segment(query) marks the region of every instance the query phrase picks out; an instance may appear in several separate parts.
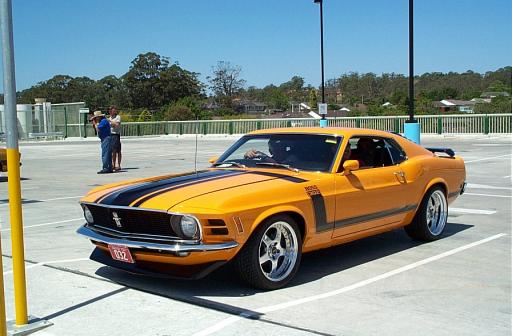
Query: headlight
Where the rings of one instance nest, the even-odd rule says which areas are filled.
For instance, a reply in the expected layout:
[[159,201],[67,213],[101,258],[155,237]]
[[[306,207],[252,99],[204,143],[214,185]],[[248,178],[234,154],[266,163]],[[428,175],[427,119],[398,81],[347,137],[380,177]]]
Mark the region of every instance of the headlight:
[[87,206],[83,206],[84,216],[88,224],[93,224],[94,222],[94,218],[91,212],[88,208]]
[[176,214],[171,216],[170,220],[173,231],[181,238],[186,239],[199,239],[199,222],[195,217],[186,215],[180,215]]
[[185,238],[192,239],[196,238],[198,231],[198,224],[196,219],[192,217],[186,216],[182,216],[181,218],[180,225],[181,231],[183,234]]

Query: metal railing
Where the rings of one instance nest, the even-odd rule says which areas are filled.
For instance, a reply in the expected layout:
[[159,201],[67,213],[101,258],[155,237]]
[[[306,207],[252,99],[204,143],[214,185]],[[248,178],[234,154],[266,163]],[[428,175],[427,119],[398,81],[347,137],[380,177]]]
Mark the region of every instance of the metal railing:
[[[320,125],[317,119],[306,118],[288,118],[284,119],[256,119],[222,120],[176,121],[136,122],[122,122],[121,132],[122,136],[143,136],[171,134],[177,135],[196,134],[244,134],[254,130],[283,127],[307,127]],[[415,116],[421,125],[421,133],[426,134],[479,134],[512,133],[512,113],[502,114],[426,115]],[[404,124],[409,116],[387,116],[371,117],[352,117],[328,118],[328,127],[356,127],[374,129],[404,133]],[[95,136],[92,125],[88,124],[73,124],[57,126],[55,131],[65,132],[68,137],[88,137]]]

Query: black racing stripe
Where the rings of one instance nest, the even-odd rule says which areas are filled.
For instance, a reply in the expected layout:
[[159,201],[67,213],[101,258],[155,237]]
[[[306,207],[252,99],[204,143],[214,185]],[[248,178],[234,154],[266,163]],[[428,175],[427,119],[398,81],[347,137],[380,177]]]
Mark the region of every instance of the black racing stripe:
[[265,176],[274,177],[296,183],[300,183],[307,182],[307,180],[300,178],[283,174],[268,172],[255,171],[251,171],[246,173],[253,174],[261,175]]
[[164,188],[169,187],[191,181],[197,181],[217,176],[228,175],[232,175],[238,171],[226,170],[217,170],[215,171],[203,171],[172,178],[149,182],[139,185],[132,186],[115,191],[101,201],[101,204],[121,206],[127,206],[136,200],[145,195]]
[[232,174],[228,174],[220,176],[196,180],[189,182],[184,182],[186,183],[175,185],[177,186],[168,187],[157,192],[151,194],[138,200],[137,202],[133,204],[134,208],[139,206],[145,202],[157,196],[170,191],[198,184],[221,179],[243,174],[245,172],[233,172]]
[[[160,179],[151,181],[152,182],[146,182],[140,183],[133,185],[129,185],[123,188],[118,189],[113,191],[111,191],[100,197],[93,202],[98,203],[100,203],[105,199],[110,196],[121,191],[126,191],[130,188],[135,188],[139,187],[143,185],[147,185],[150,183],[158,182],[163,181],[167,181],[170,179],[178,178],[178,177],[194,175],[197,173],[195,172],[186,172],[188,173],[179,174],[175,174],[161,177]],[[203,171],[198,171],[198,173],[202,173],[207,171],[205,170],[201,170]]]
[[322,194],[315,194],[310,196],[312,200],[314,213],[315,216],[316,232],[319,232],[329,230],[333,228],[333,223],[327,223],[325,203]]
[[354,217],[341,220],[336,220],[335,224],[335,228],[339,228],[345,226],[356,224],[389,216],[409,211],[415,209],[417,205],[412,204],[400,208],[396,208],[365,215],[361,216]]

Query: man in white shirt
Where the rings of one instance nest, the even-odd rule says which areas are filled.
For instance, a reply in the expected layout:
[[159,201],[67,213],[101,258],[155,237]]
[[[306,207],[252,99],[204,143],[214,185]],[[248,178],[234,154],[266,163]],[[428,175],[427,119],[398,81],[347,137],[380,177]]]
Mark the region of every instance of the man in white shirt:
[[[114,171],[121,171],[121,158],[122,160],[121,147],[120,135],[121,127],[121,118],[117,111],[116,106],[111,106],[109,110],[109,120],[111,127],[111,137],[112,159],[112,166]],[[117,165],[115,164],[117,160]]]

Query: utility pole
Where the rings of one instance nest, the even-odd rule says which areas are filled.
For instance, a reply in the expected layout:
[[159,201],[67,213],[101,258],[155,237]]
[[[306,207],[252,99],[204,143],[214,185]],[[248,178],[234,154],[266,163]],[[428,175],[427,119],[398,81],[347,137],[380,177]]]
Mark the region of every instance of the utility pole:
[[414,40],[413,38],[414,34],[413,25],[413,14],[414,5],[413,0],[409,0],[409,118],[404,124],[404,136],[415,143],[420,144],[420,125],[414,118],[414,51],[413,44]]
[[15,72],[14,55],[14,49],[12,29],[12,7],[11,0],[1,0],[0,17],[0,21],[3,47],[2,52],[2,56],[4,71],[4,100],[6,128],[6,143],[8,174],[8,186],[11,232],[15,300],[16,320],[16,325],[23,325],[28,323],[26,288],[22,216],[20,174],[16,104]]
[[325,96],[324,73],[324,59],[323,36],[323,0],[314,0],[314,4],[315,3],[319,4],[320,10],[320,38],[321,60],[321,83],[322,101],[322,105],[319,104],[319,114],[321,115],[320,126],[325,128],[327,125],[327,121],[326,117],[327,111],[327,107],[325,103]]
[[[9,330],[10,334],[22,333],[26,334],[46,327],[53,324],[45,320],[37,319],[29,325],[27,303],[25,267],[22,213],[20,173],[20,157],[18,139],[16,97],[14,51],[12,20],[12,0],[0,0],[0,25],[2,45],[2,57],[4,72],[3,80],[4,88],[4,109],[6,125],[6,143],[7,159],[9,206],[11,230],[12,256],[15,306],[15,322],[8,325],[14,330]],[[2,330],[0,330],[3,336],[5,325],[5,316],[0,316]],[[5,313],[5,309],[0,305],[0,314]],[[2,289],[2,300],[5,297]],[[2,269],[0,262],[0,270]]]

